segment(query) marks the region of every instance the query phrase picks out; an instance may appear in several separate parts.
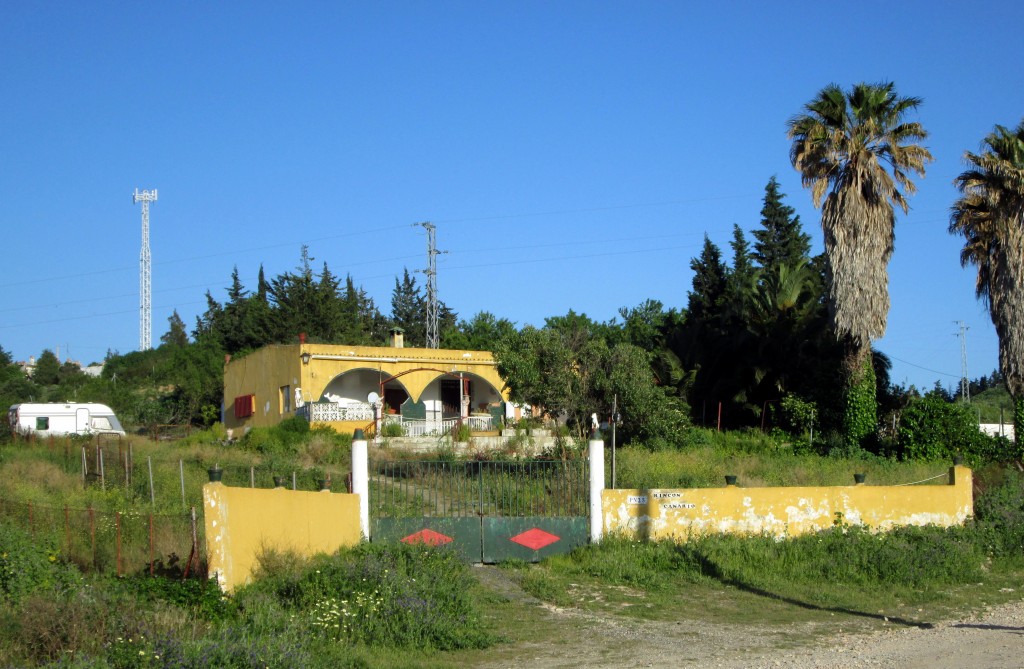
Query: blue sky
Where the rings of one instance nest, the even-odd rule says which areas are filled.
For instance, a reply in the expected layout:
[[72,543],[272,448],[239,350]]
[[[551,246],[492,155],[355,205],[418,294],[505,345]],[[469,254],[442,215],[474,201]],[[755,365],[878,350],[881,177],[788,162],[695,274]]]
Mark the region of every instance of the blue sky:
[[131,203],[133,189],[159,189],[151,214],[153,341],[157,343],[174,308],[191,326],[207,291],[222,301],[233,266],[252,288],[261,262],[270,277],[297,266],[302,243],[336,274],[351,274],[387,313],[396,275],[426,266],[426,238],[419,220],[437,225],[439,296],[465,319],[484,309],[523,325],[574,310],[604,321],[648,298],[684,308],[692,276],[689,266],[706,233],[727,252],[733,223],[749,232],[757,227],[765,183],[774,174],[820,253],[819,215],[788,161],[787,120],[828,83],[895,81],[900,94],[925,98],[916,118],[932,133],[927,143],[935,157],[907,216],[899,215],[890,278],[892,304],[887,335],[875,345],[893,359],[893,381],[921,386],[958,383],[961,356],[955,321],[966,321],[970,377],[988,373],[997,366],[997,340],[984,306],[974,298],[974,271],[958,266],[959,241],[945,231],[965,148],[975,150],[994,124],[1016,125],[1024,115],[1024,4],[1014,2],[710,3],[675,2],[83,3],[7,3],[0,12],[0,228],[3,232],[0,310],[0,345],[20,360],[50,347],[85,363],[138,348],[140,208]]

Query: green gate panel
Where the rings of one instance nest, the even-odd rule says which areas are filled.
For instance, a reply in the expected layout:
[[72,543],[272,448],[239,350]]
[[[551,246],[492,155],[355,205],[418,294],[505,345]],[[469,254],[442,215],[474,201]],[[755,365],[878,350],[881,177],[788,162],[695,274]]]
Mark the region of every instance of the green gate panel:
[[421,543],[445,547],[455,551],[465,560],[472,563],[480,562],[482,541],[481,532],[481,521],[479,517],[454,518],[450,517],[417,517],[413,518],[375,518],[372,530],[372,541],[376,543],[396,542]]
[[490,564],[510,559],[519,559],[531,562],[536,562],[546,557],[566,553],[587,543],[589,539],[589,524],[586,517],[483,517],[483,562]]

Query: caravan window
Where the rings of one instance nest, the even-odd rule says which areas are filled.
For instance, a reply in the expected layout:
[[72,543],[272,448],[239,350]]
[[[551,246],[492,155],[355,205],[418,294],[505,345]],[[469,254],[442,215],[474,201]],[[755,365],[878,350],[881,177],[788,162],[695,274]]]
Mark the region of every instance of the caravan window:
[[93,429],[98,430],[111,430],[113,429],[109,418],[105,416],[97,416],[91,418],[91,425]]
[[36,431],[44,431],[49,429],[49,417],[36,417]]

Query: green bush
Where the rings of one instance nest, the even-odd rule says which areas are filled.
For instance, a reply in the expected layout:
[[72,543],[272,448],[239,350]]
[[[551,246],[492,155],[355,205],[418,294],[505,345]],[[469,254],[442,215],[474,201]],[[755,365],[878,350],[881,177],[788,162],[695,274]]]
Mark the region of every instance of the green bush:
[[405,429],[401,423],[393,422],[388,422],[381,426],[381,436],[386,438],[403,437],[405,436]]
[[470,592],[475,585],[467,567],[453,551],[421,546],[362,544],[350,550],[341,551],[331,556],[320,556],[300,565],[290,560],[279,561],[277,569],[264,567],[261,578],[237,594],[242,608],[251,608],[251,602],[269,598],[306,622],[308,630],[321,638],[347,644],[445,650],[486,647],[493,641],[474,606]]
[[987,490],[977,496],[974,507],[975,517],[975,526],[985,541],[985,547],[993,556],[1023,558],[1024,554],[1024,475],[1014,469],[1007,468],[997,472]]
[[1005,439],[988,436],[979,430],[976,417],[968,405],[957,402],[948,402],[936,394],[929,394],[923,397],[913,399],[903,413],[897,433],[896,443],[899,456],[905,459],[938,460],[949,460],[959,453],[969,465],[975,467],[986,462],[1005,461],[1019,456]]

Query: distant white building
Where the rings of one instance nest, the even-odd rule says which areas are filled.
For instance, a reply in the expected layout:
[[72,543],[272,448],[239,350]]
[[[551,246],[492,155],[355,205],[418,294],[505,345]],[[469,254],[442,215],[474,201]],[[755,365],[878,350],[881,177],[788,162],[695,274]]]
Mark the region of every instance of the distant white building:
[[87,375],[91,377],[100,377],[104,368],[104,363],[95,363],[82,368],[82,372]]
[[999,423],[979,423],[979,429],[986,434],[993,436],[1003,436],[1012,441],[1015,439],[1015,428],[1013,424]]

